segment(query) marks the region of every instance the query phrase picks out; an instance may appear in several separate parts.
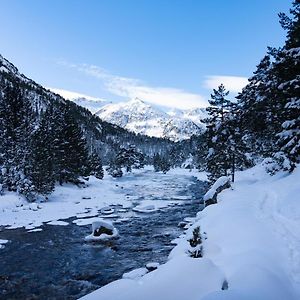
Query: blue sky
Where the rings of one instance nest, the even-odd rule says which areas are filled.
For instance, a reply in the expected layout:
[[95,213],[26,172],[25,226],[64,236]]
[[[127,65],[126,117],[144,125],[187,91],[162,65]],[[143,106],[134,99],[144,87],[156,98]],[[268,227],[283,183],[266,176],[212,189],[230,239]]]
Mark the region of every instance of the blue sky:
[[283,0],[226,0],[203,1],[199,0],[53,0],[0,0],[1,13],[0,24],[0,53],[16,65],[20,71],[45,86],[80,93],[110,100],[124,100],[136,96],[155,104],[185,108],[196,106],[203,106],[212,88],[222,81],[235,93],[245,82],[245,78],[249,77],[264,54],[267,46],[281,46],[286,35],[278,23],[277,13],[281,11],[287,12],[291,5],[291,1]]

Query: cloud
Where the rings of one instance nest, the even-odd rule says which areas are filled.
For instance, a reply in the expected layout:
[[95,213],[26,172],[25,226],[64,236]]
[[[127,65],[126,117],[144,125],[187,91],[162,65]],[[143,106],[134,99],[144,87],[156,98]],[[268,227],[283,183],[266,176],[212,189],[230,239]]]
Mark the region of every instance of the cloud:
[[153,104],[182,109],[186,109],[200,107],[207,107],[207,100],[201,95],[185,91],[181,89],[168,87],[157,87],[151,86],[138,79],[131,78],[114,75],[111,74],[102,68],[94,65],[82,64],[71,64],[66,62],[60,61],[60,64],[76,70],[98,79],[103,83],[106,90],[113,94],[126,98],[139,98],[145,101]]
[[249,80],[245,77],[231,76],[220,76],[216,75],[214,76],[207,76],[204,82],[204,87],[208,89],[215,89],[222,83],[223,83],[226,89],[232,92],[236,93],[241,92],[242,88],[246,86]]

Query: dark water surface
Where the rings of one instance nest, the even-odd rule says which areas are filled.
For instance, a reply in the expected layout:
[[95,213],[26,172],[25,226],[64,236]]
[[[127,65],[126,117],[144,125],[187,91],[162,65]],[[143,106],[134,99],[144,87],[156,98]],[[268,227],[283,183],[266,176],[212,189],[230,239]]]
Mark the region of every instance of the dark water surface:
[[[176,225],[186,217],[192,217],[201,209],[200,200],[204,192],[205,184],[190,176],[166,176],[149,172],[147,182],[143,185],[140,179],[134,188],[126,188],[126,180],[135,180],[124,178],[120,181],[124,187],[124,194],[137,196],[141,199],[170,199],[182,196],[188,196],[183,205],[170,207],[161,210],[154,213],[144,214],[136,214],[127,221],[115,225],[120,235],[119,239],[103,244],[84,243],[84,237],[90,233],[92,225],[80,226],[71,223],[75,218],[65,220],[71,224],[66,226],[44,225],[41,232],[28,233],[25,229],[5,230],[0,231],[0,239],[7,239],[11,241],[0,252],[0,299],[76,299],[114,280],[121,278],[123,273],[139,267],[144,267],[147,262],[165,262],[172,247],[170,241],[180,235],[183,231]],[[156,190],[152,192],[149,183],[149,177],[155,184]]]

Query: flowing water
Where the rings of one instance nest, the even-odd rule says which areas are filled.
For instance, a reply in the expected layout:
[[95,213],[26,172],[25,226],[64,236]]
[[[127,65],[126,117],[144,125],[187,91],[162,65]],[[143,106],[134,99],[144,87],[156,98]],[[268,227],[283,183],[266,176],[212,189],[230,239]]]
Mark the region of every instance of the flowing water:
[[[76,299],[110,282],[121,278],[123,273],[142,267],[149,262],[165,263],[172,248],[171,240],[179,236],[183,231],[177,225],[186,217],[193,217],[201,208],[200,202],[206,185],[191,176],[177,175],[164,175],[151,172],[139,176],[148,176],[144,183],[139,177],[123,178],[119,181],[124,187],[123,193],[136,197],[136,204],[143,199],[161,200],[166,199],[185,199],[180,201],[181,205],[172,206],[155,212],[146,214],[127,212],[133,215],[125,222],[115,223],[121,238],[110,242],[93,244],[84,242],[84,237],[90,233],[92,225],[78,226],[72,223],[75,218],[64,220],[71,223],[67,226],[44,225],[41,232],[28,233],[25,229],[5,230],[0,231],[0,239],[7,239],[11,241],[0,252],[0,299]],[[126,183],[130,180],[130,187],[126,188]],[[155,191],[150,183],[155,183]],[[114,208],[118,215],[118,206]],[[125,212],[120,207],[120,214]],[[136,180],[137,184],[131,185]]]

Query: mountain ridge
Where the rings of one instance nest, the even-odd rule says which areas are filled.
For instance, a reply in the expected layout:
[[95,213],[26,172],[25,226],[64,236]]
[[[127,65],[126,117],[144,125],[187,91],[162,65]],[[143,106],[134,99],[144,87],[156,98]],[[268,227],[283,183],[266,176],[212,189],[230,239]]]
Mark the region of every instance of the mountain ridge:
[[205,108],[200,108],[185,110],[179,110],[168,112],[166,112],[138,98],[134,98],[126,102],[113,103],[107,104],[100,108],[95,114],[101,118],[101,119],[136,133],[150,136],[169,139],[173,141],[177,141],[189,139],[193,135],[200,135],[205,129],[204,125],[200,121],[206,117],[206,113]]

